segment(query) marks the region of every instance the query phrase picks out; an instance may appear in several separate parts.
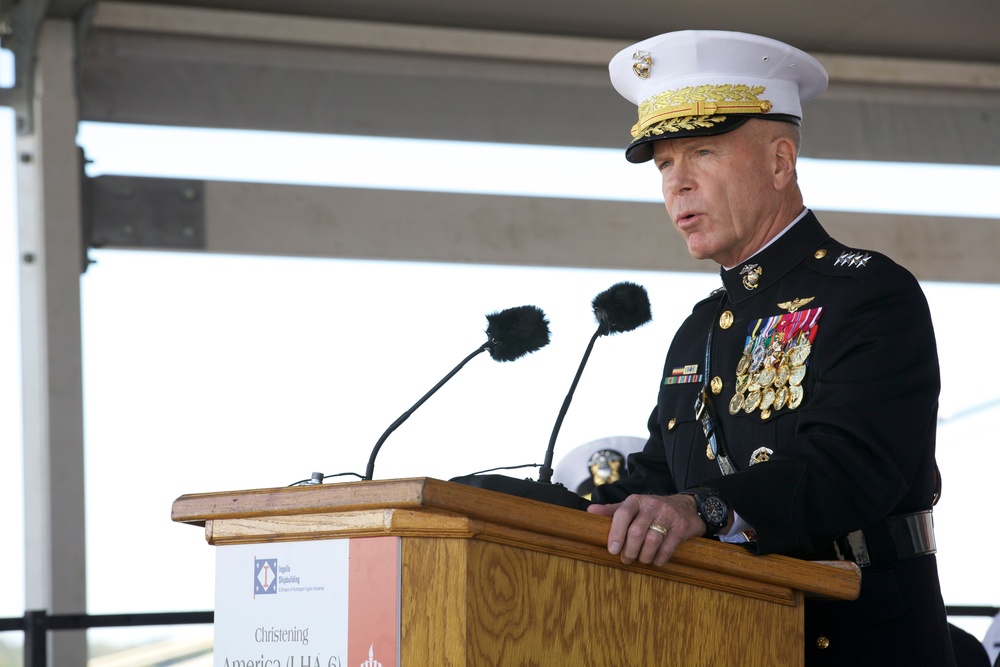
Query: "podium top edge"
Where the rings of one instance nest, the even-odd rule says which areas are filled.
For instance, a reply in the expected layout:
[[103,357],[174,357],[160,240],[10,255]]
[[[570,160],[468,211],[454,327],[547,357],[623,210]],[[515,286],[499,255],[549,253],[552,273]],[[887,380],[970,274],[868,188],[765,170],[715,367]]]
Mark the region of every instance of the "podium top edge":
[[[389,510],[408,510],[453,515],[574,542],[605,547],[611,520],[607,517],[465,485],[425,477],[201,493],[182,495],[173,502],[171,517],[174,522],[199,525],[218,520]],[[684,542],[673,555],[675,562],[795,588],[840,599],[853,599],[860,592],[860,571],[851,563],[818,563],[777,555],[756,556],[738,546],[697,538]]]

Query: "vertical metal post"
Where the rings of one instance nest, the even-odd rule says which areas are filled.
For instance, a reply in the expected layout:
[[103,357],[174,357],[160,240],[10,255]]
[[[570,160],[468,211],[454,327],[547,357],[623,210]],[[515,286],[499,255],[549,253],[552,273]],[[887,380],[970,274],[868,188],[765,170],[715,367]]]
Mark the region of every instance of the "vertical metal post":
[[[75,26],[68,20],[47,20],[41,25],[34,76],[31,132],[17,136],[17,161],[24,429],[26,609],[47,609],[49,614],[86,613],[86,583],[82,392],[82,352],[80,288],[81,254],[80,159],[75,140],[78,118],[75,88]],[[83,665],[87,660],[86,631],[44,632],[36,628],[31,644],[33,655],[44,655],[52,665]]]

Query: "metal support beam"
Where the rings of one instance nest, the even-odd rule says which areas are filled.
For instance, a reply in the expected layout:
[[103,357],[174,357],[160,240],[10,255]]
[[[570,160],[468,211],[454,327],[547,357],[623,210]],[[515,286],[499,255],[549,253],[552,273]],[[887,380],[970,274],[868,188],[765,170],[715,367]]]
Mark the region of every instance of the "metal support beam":
[[[625,147],[636,109],[611,89],[606,63],[625,41],[393,24],[138,3],[105,1],[99,4],[81,53],[81,118],[96,121],[579,146]],[[1000,64],[935,61],[819,53],[831,76],[830,92],[807,105],[803,157],[1000,165]]]
[[[86,612],[86,585],[80,283],[82,241],[80,199],[81,160],[75,141],[78,119],[75,92],[75,27],[70,20],[49,20],[42,24],[35,71],[31,133],[18,136],[18,199],[24,423],[26,609],[44,609],[56,614]],[[48,638],[48,660],[53,666],[86,664],[86,634],[81,631],[68,631]]]
[[[203,225],[204,250],[216,253],[371,259],[703,272],[717,270],[713,264],[692,259],[666,217],[662,204],[396,191],[211,181],[200,184],[204,200],[199,207],[190,206],[183,223]],[[852,246],[886,252],[923,280],[1000,283],[1000,269],[993,257],[1000,220],[866,214],[818,211],[821,221],[835,237]],[[134,215],[116,203],[93,206],[95,228],[108,230],[100,244],[109,247],[137,247],[135,240],[111,236],[112,231],[133,225]],[[136,190],[178,191],[174,181],[165,181],[161,187],[145,184]],[[126,181],[117,177],[100,177],[109,183],[87,187],[111,190]]]
[[[102,1],[94,26],[101,29],[206,37],[212,39],[243,40],[258,44],[294,44],[333,48],[383,50],[420,55],[446,56],[465,61],[494,60],[533,63],[537,65],[558,64],[605,68],[611,56],[631,42],[615,40],[406,25],[161,5]],[[832,81],[888,85],[908,85],[923,88],[978,89],[1000,91],[1000,66],[988,63],[961,63],[895,58],[879,58],[816,53],[830,73]]]

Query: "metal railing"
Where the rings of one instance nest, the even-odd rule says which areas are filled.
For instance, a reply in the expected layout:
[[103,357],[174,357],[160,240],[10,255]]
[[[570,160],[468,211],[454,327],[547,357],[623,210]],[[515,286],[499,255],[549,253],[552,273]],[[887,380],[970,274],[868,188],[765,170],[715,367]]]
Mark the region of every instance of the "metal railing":
[[23,617],[0,618],[0,631],[24,631],[23,667],[46,667],[48,659],[47,648],[47,635],[48,631],[67,630],[84,630],[93,628],[143,626],[207,624],[214,624],[214,611],[162,612],[91,615],[87,614],[50,614],[44,610],[26,611]]
[[[47,667],[47,632],[60,630],[81,630],[104,627],[210,624],[214,623],[214,611],[164,612],[93,615],[85,614],[50,614],[44,610],[26,611],[23,617],[0,618],[0,631],[21,631],[25,632],[23,667]],[[1000,612],[1000,606],[946,606],[947,616],[967,616],[996,617]]]

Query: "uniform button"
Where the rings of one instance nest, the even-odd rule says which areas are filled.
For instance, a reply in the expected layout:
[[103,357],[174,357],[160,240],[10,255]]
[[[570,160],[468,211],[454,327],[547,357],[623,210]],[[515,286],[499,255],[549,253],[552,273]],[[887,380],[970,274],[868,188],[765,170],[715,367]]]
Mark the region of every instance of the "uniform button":
[[673,430],[675,428],[676,424],[676,418],[671,418],[673,419],[670,419],[667,425],[667,429],[669,430]]
[[819,636],[816,641],[816,644],[819,649],[827,649],[830,644],[830,640],[825,636]]
[[719,324],[722,329],[727,329],[733,324],[734,320],[734,316],[731,311],[727,310],[720,316]]
[[723,382],[722,377],[716,376],[712,378],[710,383],[710,387],[713,394],[717,395],[720,394],[723,388]]
[[818,249],[814,254],[815,259],[822,259],[827,255],[827,251],[824,249]]

